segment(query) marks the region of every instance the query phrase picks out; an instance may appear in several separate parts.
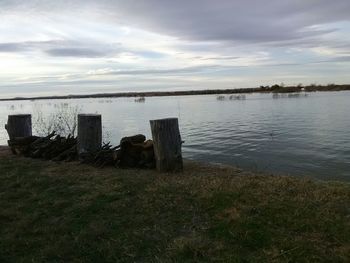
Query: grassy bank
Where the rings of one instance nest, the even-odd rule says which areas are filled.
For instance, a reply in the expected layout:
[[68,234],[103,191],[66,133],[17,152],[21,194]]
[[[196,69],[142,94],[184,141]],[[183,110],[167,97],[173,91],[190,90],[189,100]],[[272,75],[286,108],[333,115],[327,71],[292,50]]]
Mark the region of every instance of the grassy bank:
[[184,174],[174,175],[159,174],[153,171],[106,169],[99,170],[85,165],[70,163],[59,164],[10,156],[3,153],[0,157],[0,262],[143,262],[311,262],[348,262],[350,254],[350,185],[345,183],[319,182],[288,177],[249,174],[234,168],[209,167],[187,162]]

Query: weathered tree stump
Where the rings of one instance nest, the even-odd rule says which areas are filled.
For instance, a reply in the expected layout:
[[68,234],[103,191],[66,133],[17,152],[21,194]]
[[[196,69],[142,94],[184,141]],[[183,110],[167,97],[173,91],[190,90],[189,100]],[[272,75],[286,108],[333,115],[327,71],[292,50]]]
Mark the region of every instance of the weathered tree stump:
[[77,146],[79,157],[83,154],[96,152],[101,149],[102,139],[102,126],[101,115],[97,114],[78,114],[78,137],[77,135],[78,142]]
[[5,124],[5,129],[6,129],[9,136],[10,141],[11,140],[17,137],[27,137],[32,136],[32,124],[31,115],[29,114],[20,114],[16,115],[8,115],[8,120],[6,126]]
[[150,120],[150,124],[152,133],[156,166],[157,170],[163,172],[181,172],[183,169],[183,164],[181,148],[182,143],[177,118],[166,118],[168,119]]

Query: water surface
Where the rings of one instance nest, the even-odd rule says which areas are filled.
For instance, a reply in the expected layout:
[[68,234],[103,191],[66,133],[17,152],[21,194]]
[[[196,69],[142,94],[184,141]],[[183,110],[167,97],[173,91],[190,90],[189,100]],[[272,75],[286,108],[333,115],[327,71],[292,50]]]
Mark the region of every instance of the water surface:
[[[201,161],[234,165],[250,170],[312,177],[321,179],[350,180],[350,118],[349,114],[350,104],[350,91],[343,92],[315,92],[306,97],[290,97],[286,96],[275,98],[270,94],[254,94],[246,95],[246,100],[229,100],[227,95],[224,100],[219,100],[213,95],[169,97],[149,97],[142,103],[135,102],[133,98],[52,100],[0,102],[0,124],[3,128],[8,114],[25,113],[33,114],[33,130],[37,130],[35,122],[36,116],[40,110],[46,116],[55,111],[62,103],[68,107],[78,105],[83,113],[98,113],[102,114],[105,141],[110,141],[117,145],[121,137],[141,133],[150,137],[149,119],[179,117],[180,130],[184,141],[183,154],[185,158]],[[5,144],[7,139],[6,131],[2,128],[0,132],[0,144]]]

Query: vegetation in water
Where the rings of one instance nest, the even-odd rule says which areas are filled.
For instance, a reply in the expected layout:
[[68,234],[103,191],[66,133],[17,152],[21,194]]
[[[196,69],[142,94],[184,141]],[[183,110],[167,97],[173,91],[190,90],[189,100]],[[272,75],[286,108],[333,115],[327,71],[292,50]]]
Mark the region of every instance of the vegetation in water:
[[309,95],[308,93],[302,92],[299,92],[295,93],[273,93],[272,96],[273,99],[286,98],[299,98],[308,97]]
[[133,100],[136,102],[142,103],[145,102],[145,97],[143,96],[139,97],[138,97]]
[[[246,99],[246,95],[244,94],[240,94],[236,95],[232,95],[228,96],[228,99],[232,101],[233,100],[244,100]],[[216,98],[217,100],[222,101],[226,100],[226,96],[222,95],[218,95]]]
[[245,100],[246,99],[246,95],[244,94],[241,94],[237,95],[230,95],[229,98],[231,100]]
[[68,104],[69,103],[61,103],[57,104],[54,104],[54,109],[48,114],[43,110],[42,106],[38,105],[34,106],[33,119],[33,128],[36,134],[43,136],[47,135],[54,131],[58,134],[65,136],[71,135],[75,136],[77,131],[77,116],[82,110],[81,106]]
[[162,96],[173,96],[196,95],[225,94],[259,93],[268,93],[272,92],[279,93],[297,92],[304,91],[308,92],[321,91],[337,91],[350,90],[350,84],[339,85],[335,84],[321,85],[313,84],[309,85],[305,85],[299,84],[295,86],[286,86],[282,83],[283,84],[277,84],[270,86],[261,86],[257,88],[241,88],[223,89],[201,90],[168,91],[159,91],[137,92],[104,93],[83,95],[70,95],[56,96],[34,97],[24,98],[26,97],[19,97],[4,99],[0,99],[0,101],[9,100],[29,100],[34,101],[38,99],[61,99],[84,98],[102,98],[125,97],[139,97]]

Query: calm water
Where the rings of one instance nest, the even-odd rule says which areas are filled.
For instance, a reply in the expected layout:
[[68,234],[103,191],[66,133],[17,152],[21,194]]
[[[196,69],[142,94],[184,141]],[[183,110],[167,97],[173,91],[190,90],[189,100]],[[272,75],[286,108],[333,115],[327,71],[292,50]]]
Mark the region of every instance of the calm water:
[[48,114],[56,109],[59,104],[72,105],[79,105],[84,113],[98,113],[102,114],[105,139],[117,145],[121,137],[141,133],[150,137],[149,120],[168,117],[178,117],[182,136],[185,143],[183,147],[183,154],[185,158],[214,163],[230,164],[255,171],[273,172],[279,174],[304,175],[321,179],[350,180],[350,92],[329,92],[325,93],[311,93],[308,97],[290,98],[273,98],[271,94],[257,94],[247,95],[245,100],[228,100],[228,95],[224,101],[217,100],[214,95],[206,96],[162,97],[146,98],[145,103],[136,103],[133,98],[93,99],[37,101],[20,101],[0,102],[0,144],[5,144],[7,139],[6,132],[3,128],[8,114],[23,113],[33,113],[33,120],[38,111]]

